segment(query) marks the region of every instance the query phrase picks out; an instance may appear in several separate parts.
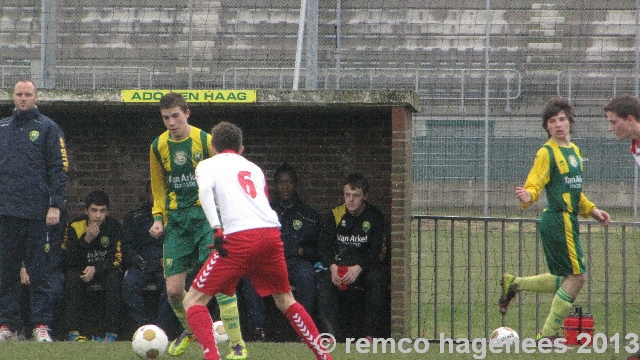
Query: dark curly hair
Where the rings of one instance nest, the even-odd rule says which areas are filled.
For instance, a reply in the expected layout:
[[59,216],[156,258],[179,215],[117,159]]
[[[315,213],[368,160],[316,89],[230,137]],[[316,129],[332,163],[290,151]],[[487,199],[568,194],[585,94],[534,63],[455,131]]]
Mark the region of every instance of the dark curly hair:
[[562,111],[567,118],[570,124],[570,128],[569,132],[573,134],[573,127],[575,115],[573,107],[570,104],[568,98],[555,97],[548,100],[542,112],[542,117],[543,119],[542,126],[547,132],[549,139],[551,136],[547,127],[548,120],[556,115]]

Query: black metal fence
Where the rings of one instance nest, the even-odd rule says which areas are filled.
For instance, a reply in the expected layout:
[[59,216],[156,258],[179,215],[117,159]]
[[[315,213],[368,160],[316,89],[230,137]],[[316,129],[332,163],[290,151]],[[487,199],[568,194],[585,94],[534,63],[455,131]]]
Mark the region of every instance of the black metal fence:
[[[412,261],[412,274],[413,336],[437,339],[443,334],[448,337],[463,337],[469,339],[487,337],[499,326],[508,326],[517,330],[521,338],[533,338],[541,328],[548,313],[553,294],[520,293],[511,303],[507,314],[503,317],[498,310],[498,300],[500,293],[500,280],[503,273],[525,276],[548,272],[540,243],[537,219],[451,216],[426,216],[413,216]],[[640,222],[612,222],[606,228],[594,221],[581,221],[581,242],[588,271],[588,280],[574,304],[593,314],[595,319],[595,332],[605,334],[608,338],[618,333],[622,340],[627,334],[640,332],[640,291],[639,240]]]

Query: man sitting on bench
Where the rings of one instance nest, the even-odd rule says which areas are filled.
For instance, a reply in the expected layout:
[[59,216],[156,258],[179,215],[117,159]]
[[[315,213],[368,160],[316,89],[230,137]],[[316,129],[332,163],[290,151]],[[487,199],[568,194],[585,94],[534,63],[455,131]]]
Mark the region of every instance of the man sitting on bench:
[[362,327],[369,339],[386,337],[387,333],[384,327],[388,320],[384,318],[388,312],[389,305],[388,288],[390,274],[388,264],[388,239],[386,222],[382,212],[366,201],[369,188],[368,180],[362,174],[351,174],[345,180],[343,186],[344,203],[333,208],[328,215],[327,224],[327,233],[323,238],[320,247],[320,255],[323,263],[329,270],[319,273],[319,293],[318,306],[320,322],[323,331],[333,334],[338,341],[342,341],[346,335],[339,325],[340,294],[356,288],[365,288],[365,321]]
[[116,340],[120,321],[121,299],[121,282],[123,273],[120,266],[122,258],[120,239],[120,223],[108,215],[109,201],[108,195],[99,189],[90,193],[85,202],[86,214],[73,220],[66,229],[63,245],[66,270],[65,287],[64,291],[66,304],[65,312],[69,331],[67,341],[87,341],[86,337],[82,336],[80,332],[84,317],[84,310],[94,311],[94,304],[87,304],[86,295],[92,285],[99,283],[103,286],[105,293],[103,298],[104,304],[104,312],[101,317],[101,328],[107,331],[104,338],[98,337],[93,340],[110,342]]

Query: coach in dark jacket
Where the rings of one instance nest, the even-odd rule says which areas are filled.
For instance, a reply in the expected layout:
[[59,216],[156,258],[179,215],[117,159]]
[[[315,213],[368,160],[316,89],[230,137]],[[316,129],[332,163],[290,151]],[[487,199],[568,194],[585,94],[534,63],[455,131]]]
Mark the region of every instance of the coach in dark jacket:
[[33,338],[37,341],[51,341],[49,329],[53,321],[52,298],[48,277],[51,273],[47,245],[47,227],[58,223],[60,219],[60,208],[63,204],[68,165],[63,131],[52,120],[41,114],[36,106],[38,97],[35,86],[30,80],[22,80],[15,85],[13,97],[15,108],[11,117],[0,120],[0,268],[0,341],[16,339],[16,329],[20,316],[19,298],[21,285],[19,276],[23,259],[31,284],[31,307],[30,325],[34,325]]

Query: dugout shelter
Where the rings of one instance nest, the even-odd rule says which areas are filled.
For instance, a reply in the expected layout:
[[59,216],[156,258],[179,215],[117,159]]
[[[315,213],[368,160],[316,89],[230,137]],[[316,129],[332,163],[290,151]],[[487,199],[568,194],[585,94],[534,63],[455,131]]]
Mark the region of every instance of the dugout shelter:
[[[369,201],[387,214],[391,232],[391,335],[396,338],[409,336],[411,316],[410,266],[411,260],[412,114],[419,110],[420,100],[415,92],[403,90],[357,90],[311,91],[255,90],[255,101],[240,103],[231,101],[211,102],[190,102],[190,124],[209,132],[214,124],[222,120],[231,121],[241,127],[244,133],[245,157],[262,167],[271,185],[274,170],[285,160],[297,170],[299,179],[298,190],[302,199],[323,215],[342,201],[342,178],[350,173],[361,172],[369,179],[371,187]],[[60,90],[40,89],[38,106],[41,112],[58,123],[65,133],[70,163],[70,179],[67,190],[67,204],[71,218],[84,212],[84,198],[93,189],[104,189],[111,198],[111,214],[118,218],[137,207],[139,196],[144,193],[144,184],[149,175],[149,147],[154,138],[165,130],[156,101],[124,102],[121,90]],[[5,117],[10,115],[13,108],[12,89],[0,90],[0,114]]]

